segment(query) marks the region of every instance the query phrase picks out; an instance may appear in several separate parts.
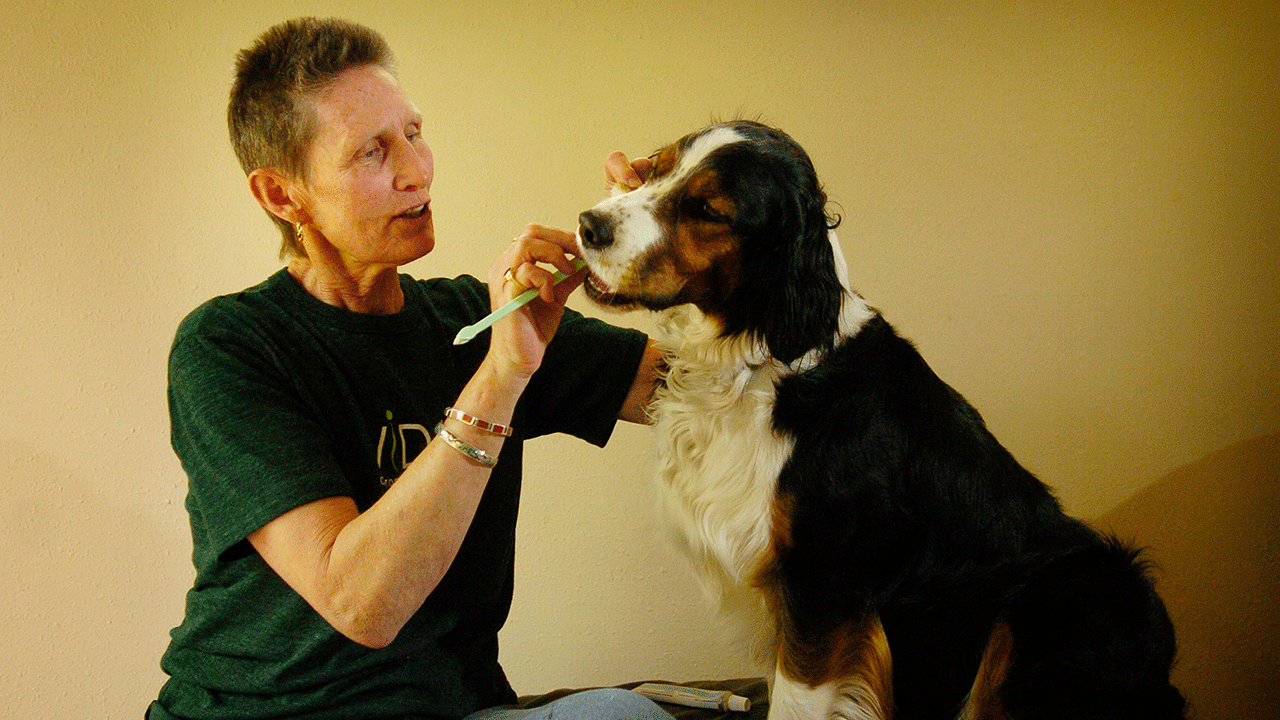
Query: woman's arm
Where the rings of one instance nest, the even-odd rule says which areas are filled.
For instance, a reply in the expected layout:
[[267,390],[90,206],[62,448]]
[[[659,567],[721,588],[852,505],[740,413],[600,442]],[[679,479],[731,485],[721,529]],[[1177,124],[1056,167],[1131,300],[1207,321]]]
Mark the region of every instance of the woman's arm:
[[647,413],[660,377],[660,372],[664,366],[664,357],[651,340],[646,348],[633,383],[618,416],[620,420],[643,424],[652,424],[652,419]]
[[[491,470],[465,457],[438,437],[433,439],[378,501],[362,514],[350,497],[335,497],[306,504],[274,519],[248,537],[264,560],[332,626],[350,639],[370,647],[383,647],[391,642],[448,570],[474,516]],[[518,380],[484,364],[457,398],[456,406],[490,421],[507,424],[524,384]],[[463,440],[495,457],[500,454],[503,439],[449,419],[445,427]]]
[[[648,411],[658,380],[658,374],[663,365],[663,356],[651,342],[647,348],[631,389],[619,415],[619,419],[631,422],[647,424],[651,422]],[[617,185],[630,189],[638,188],[648,177],[652,171],[652,161],[648,158],[638,158],[631,162],[623,152],[615,151],[606,156],[605,164],[605,185],[611,192]]]
[[[384,647],[392,641],[449,569],[473,519],[491,471],[435,437],[377,502],[361,514],[351,498],[337,497],[311,502],[282,515],[250,534],[248,539],[264,560],[330,624],[352,640],[371,647]],[[568,295],[581,283],[581,275],[553,287],[551,273],[532,264],[540,262],[573,272],[564,252],[572,249],[573,235],[531,225],[489,269],[491,305],[496,307],[521,291],[503,278],[510,267],[521,284],[539,288],[542,298],[495,324],[488,354],[455,402],[455,407],[491,422],[509,424],[520,397],[537,368],[561,318]],[[448,418],[444,427],[464,442],[496,458],[500,454],[504,438]]]

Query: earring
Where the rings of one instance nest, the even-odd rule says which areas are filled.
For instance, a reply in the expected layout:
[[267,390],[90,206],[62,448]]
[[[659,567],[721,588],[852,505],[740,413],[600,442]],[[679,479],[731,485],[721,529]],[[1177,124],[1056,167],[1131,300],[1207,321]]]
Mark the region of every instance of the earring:
[[295,238],[300,244],[303,240],[302,225],[299,221],[294,223],[295,234]]

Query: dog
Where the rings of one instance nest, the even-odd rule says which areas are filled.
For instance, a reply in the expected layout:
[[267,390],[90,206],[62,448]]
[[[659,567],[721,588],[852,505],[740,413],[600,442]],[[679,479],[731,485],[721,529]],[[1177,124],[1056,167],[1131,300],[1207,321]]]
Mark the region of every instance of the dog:
[[736,121],[705,127],[654,153],[651,173],[640,188],[615,194],[579,216],[578,245],[589,269],[585,292],[600,306],[661,311],[659,341],[668,359],[652,408],[664,507],[704,578],[763,613],[772,665],[769,719],[887,718],[1183,718],[1186,701],[1169,680],[1176,653],[1174,629],[1139,551],[1066,515],[1054,495],[994,438],[975,409],[931,370],[914,346],[850,288],[827,199],[806,151],[781,130],[754,122]]

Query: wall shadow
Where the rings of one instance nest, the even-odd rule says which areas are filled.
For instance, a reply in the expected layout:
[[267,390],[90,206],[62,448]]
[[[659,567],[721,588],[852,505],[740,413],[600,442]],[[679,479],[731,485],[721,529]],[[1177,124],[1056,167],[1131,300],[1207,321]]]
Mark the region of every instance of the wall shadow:
[[1158,586],[1177,628],[1180,652],[1174,679],[1192,705],[1191,717],[1230,720],[1280,717],[1280,433],[1237,444],[1172,472],[1093,522],[1096,527],[1148,548]]

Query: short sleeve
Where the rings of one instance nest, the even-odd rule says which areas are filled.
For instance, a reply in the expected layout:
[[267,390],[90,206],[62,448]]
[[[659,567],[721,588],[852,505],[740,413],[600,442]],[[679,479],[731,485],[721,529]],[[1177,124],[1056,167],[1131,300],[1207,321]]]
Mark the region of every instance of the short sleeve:
[[351,489],[332,454],[326,435],[280,365],[273,363],[269,344],[251,323],[239,323],[223,318],[211,323],[208,313],[185,321],[171,350],[169,365],[169,396],[172,444],[189,478],[188,504],[196,537],[197,568],[215,559],[269,521],[290,510],[314,500],[352,493]]
[[528,437],[560,432],[570,434],[598,446],[604,446],[611,434],[623,404],[633,384],[647,345],[647,335],[636,330],[619,328],[567,309],[556,334],[548,347],[543,363],[521,400],[523,422],[528,424]]

